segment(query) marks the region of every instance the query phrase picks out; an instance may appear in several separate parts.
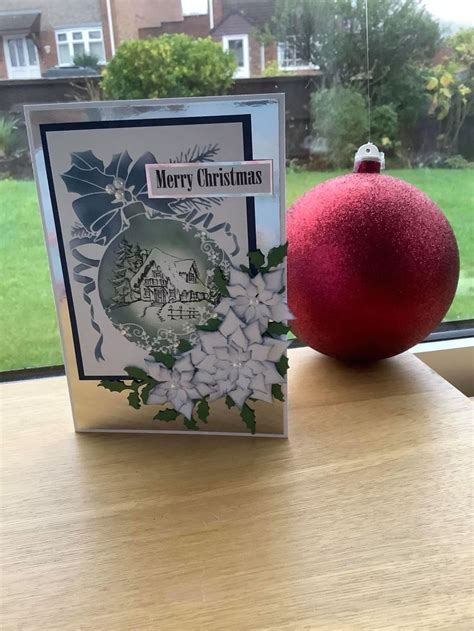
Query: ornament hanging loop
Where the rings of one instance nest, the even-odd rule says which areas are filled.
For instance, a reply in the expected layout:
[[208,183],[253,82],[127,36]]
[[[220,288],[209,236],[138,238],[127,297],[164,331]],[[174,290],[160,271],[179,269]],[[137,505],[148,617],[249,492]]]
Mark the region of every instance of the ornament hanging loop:
[[367,96],[367,108],[368,130],[368,142],[371,143],[371,105],[370,82],[370,65],[369,42],[369,31],[368,8],[368,0],[365,0],[365,14],[366,48],[366,74]]
[[385,162],[384,153],[379,150],[375,144],[369,142],[361,146],[357,151],[354,158],[354,164],[353,173],[378,173],[385,168]]

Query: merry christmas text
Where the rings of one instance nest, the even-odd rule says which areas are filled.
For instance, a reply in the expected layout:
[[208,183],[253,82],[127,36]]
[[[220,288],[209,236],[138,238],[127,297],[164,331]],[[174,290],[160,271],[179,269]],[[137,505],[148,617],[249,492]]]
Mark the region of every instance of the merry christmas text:
[[213,163],[204,165],[200,163],[146,164],[148,191],[148,197],[164,197],[225,196],[265,195],[272,194],[272,160],[261,160],[230,163]]

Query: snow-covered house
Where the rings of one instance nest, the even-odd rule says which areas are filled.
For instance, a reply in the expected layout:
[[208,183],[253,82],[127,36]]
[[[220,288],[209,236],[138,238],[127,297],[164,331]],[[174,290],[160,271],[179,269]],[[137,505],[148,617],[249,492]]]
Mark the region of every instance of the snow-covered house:
[[193,259],[183,259],[167,253],[157,248],[153,248],[142,265],[131,279],[131,287],[134,294],[141,300],[158,304],[163,304],[171,302],[197,302],[208,298],[209,292],[200,279],[196,264]]

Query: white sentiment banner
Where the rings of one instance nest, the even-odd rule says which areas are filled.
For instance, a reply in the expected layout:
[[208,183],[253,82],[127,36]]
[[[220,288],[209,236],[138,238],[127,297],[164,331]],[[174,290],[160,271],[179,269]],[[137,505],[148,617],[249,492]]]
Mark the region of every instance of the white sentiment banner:
[[174,163],[146,164],[146,171],[148,194],[148,198],[193,197],[232,197],[266,195],[273,195],[273,160],[254,160],[250,161],[201,163]]

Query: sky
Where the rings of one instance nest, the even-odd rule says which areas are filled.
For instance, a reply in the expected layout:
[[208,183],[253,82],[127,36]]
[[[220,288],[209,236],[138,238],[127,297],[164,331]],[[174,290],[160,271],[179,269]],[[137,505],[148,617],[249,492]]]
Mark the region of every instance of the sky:
[[434,17],[445,23],[452,23],[464,26],[474,26],[474,0],[424,0],[425,7]]

